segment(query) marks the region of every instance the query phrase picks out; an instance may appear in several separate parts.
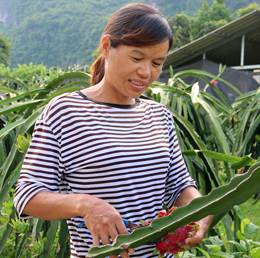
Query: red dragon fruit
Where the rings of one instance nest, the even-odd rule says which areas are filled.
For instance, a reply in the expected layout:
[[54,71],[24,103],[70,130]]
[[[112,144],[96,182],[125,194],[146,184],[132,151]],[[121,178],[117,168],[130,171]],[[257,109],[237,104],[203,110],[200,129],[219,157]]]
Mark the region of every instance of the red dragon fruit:
[[[171,232],[167,232],[166,239],[161,242],[156,244],[156,248],[153,254],[155,254],[154,255],[159,253],[159,258],[163,258],[165,253],[170,253],[174,254],[176,258],[178,257],[178,252],[189,249],[189,247],[185,242],[186,239],[191,236],[193,231],[193,234],[196,230],[197,231],[199,226],[192,222],[186,225],[179,228]],[[156,219],[159,218],[169,215],[176,207],[172,207],[168,212],[163,211],[159,212]],[[145,221],[141,221],[142,225],[145,225],[150,224],[149,223]],[[150,223],[154,221],[152,219]]]

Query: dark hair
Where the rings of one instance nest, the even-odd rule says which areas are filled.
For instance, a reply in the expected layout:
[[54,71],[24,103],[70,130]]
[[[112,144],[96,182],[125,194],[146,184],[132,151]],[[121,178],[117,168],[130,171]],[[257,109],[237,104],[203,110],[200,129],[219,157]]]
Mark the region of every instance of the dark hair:
[[[173,43],[173,39],[172,30],[170,25],[166,18],[155,8],[149,5],[138,3],[128,4],[112,14],[104,30],[103,35],[109,35],[111,42],[111,47],[115,48],[119,45],[122,44],[130,46],[137,46],[137,47],[156,44],[162,43],[168,40],[169,42],[169,51],[171,48]],[[94,63],[91,68],[92,79],[91,80],[91,85],[94,85],[98,83],[103,79],[105,71],[105,58],[101,54]]]

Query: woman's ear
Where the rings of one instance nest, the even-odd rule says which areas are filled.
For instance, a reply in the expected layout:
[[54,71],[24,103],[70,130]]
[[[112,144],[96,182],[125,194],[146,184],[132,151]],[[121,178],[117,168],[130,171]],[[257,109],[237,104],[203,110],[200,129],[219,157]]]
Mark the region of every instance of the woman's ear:
[[101,39],[101,46],[100,46],[102,53],[105,58],[107,58],[109,52],[111,48],[111,44],[110,37],[106,35],[104,35]]

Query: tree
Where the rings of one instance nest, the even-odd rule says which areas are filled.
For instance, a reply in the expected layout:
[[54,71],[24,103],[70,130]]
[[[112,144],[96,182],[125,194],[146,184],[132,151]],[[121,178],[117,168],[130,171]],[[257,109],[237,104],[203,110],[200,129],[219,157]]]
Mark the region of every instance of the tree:
[[214,0],[211,8],[209,6],[206,0],[203,0],[203,4],[196,15],[196,17],[191,19],[191,34],[190,36],[192,41],[203,36],[212,31],[226,24],[232,20],[232,15],[231,17],[229,8],[226,8],[225,4],[225,0]]
[[11,44],[10,44],[8,39],[1,34],[0,35],[0,63],[2,63],[7,66],[11,65],[10,64],[9,58],[11,57]]
[[225,1],[221,0],[214,0],[213,4],[209,11],[209,16],[211,21],[215,21],[226,20],[228,22],[232,21],[231,20],[231,17],[229,8],[226,8],[225,3]]
[[238,9],[237,11],[236,9],[235,16],[238,18],[243,16],[248,13],[252,11],[260,8],[259,4],[255,3],[251,4],[250,3],[247,7]]
[[190,24],[191,18],[187,15],[182,12],[181,14],[176,15],[172,18],[169,21],[171,25],[173,30],[174,40],[173,48],[177,48],[182,46],[190,42],[190,32],[191,28]]
[[201,7],[197,13],[195,18],[192,18],[191,23],[191,34],[190,36],[192,41],[206,34],[203,31],[205,28],[210,19],[209,14],[210,7],[207,2],[206,0],[203,0],[203,3]]

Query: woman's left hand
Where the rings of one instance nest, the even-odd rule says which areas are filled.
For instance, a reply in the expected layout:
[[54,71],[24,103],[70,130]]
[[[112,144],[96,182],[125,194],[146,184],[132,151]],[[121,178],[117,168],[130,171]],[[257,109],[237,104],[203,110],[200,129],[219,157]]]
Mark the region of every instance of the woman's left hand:
[[204,238],[206,237],[207,233],[212,221],[213,217],[214,216],[210,215],[206,217],[194,223],[200,226],[199,227],[195,234],[185,240],[186,244],[191,248],[195,246],[197,244],[201,243]]

